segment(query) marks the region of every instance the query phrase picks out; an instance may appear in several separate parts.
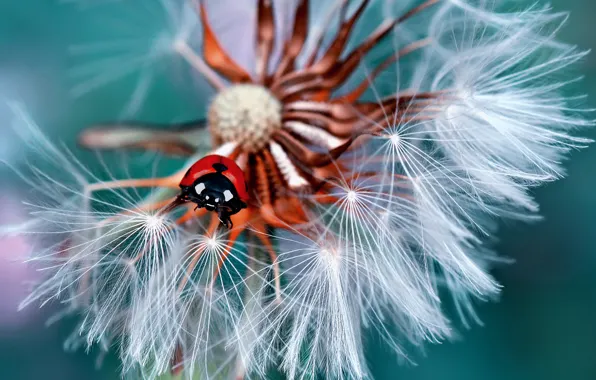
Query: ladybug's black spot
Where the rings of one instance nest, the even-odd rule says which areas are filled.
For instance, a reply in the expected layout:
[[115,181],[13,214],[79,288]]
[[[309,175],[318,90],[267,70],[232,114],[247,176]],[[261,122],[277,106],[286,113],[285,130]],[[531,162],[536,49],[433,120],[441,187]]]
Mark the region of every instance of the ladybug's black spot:
[[227,166],[221,163],[215,163],[211,166],[218,172],[223,172],[227,170],[228,170]]

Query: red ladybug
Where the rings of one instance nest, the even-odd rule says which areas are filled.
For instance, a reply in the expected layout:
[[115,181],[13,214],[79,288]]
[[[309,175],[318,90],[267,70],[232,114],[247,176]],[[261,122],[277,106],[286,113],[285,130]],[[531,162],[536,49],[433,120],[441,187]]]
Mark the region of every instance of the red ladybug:
[[189,168],[180,183],[181,193],[168,209],[172,209],[178,205],[189,201],[194,202],[198,208],[205,208],[209,211],[216,211],[221,222],[229,228],[233,226],[230,216],[247,207],[248,191],[242,169],[230,158],[217,155],[208,155],[199,160]]

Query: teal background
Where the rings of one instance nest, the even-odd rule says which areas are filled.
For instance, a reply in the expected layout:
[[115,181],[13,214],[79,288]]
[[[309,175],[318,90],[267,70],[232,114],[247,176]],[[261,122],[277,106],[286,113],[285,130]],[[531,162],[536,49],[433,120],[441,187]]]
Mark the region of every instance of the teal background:
[[[596,148],[575,152],[567,165],[569,177],[536,190],[535,195],[542,208],[543,221],[530,225],[511,223],[502,226],[496,251],[515,259],[515,264],[496,268],[494,275],[505,287],[498,303],[479,304],[478,313],[485,325],[462,331],[459,341],[428,347],[425,358],[421,353],[414,356],[419,366],[399,366],[391,354],[379,347],[368,351],[372,371],[376,379],[434,380],[559,379],[586,380],[596,379],[596,219],[596,175],[594,169]],[[66,49],[68,44],[106,33],[118,33],[93,20],[92,9],[86,9],[84,18],[76,7],[53,0],[0,0],[0,96],[21,99],[47,134],[63,141],[85,160],[92,163],[92,154],[75,149],[76,131],[93,122],[111,119],[120,113],[134,83],[130,78],[102,88],[76,101],[69,93],[72,83],[68,74],[73,62]],[[18,278],[13,279],[19,264],[0,257],[0,311],[0,379],[36,380],[53,379],[118,379],[118,361],[112,356],[107,357],[99,370],[95,368],[96,355],[82,352],[67,353],[62,350],[62,343],[74,324],[68,320],[45,329],[43,323],[53,310],[27,310],[15,315],[18,298],[10,296],[24,294]],[[206,96],[200,92],[182,91],[176,85],[184,79],[166,72],[153,86],[146,105],[138,115],[139,119],[165,122],[188,119],[202,114]],[[553,0],[554,10],[570,10],[572,16],[560,36],[587,49],[596,45],[596,3],[590,0]],[[25,155],[8,126],[8,112],[0,104],[0,158],[18,161]],[[587,76],[578,88],[590,95],[589,105],[596,106],[596,55],[592,54],[578,65],[578,70]],[[13,176],[3,170],[0,174],[0,207],[13,199],[19,190]],[[9,210],[2,209],[0,216],[10,219]],[[587,135],[596,139],[596,130]],[[132,20],[150,24],[152,20]]]

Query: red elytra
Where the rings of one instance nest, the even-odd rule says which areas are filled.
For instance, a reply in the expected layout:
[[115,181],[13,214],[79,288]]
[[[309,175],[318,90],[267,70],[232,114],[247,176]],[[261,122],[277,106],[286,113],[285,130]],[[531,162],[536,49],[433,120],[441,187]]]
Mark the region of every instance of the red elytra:
[[243,171],[236,163],[235,161],[227,157],[218,155],[207,155],[193,164],[185,174],[180,183],[180,186],[192,186],[196,179],[210,173],[216,173],[217,171],[214,166],[216,164],[223,164],[227,169],[221,172],[235,187],[239,197],[245,202],[249,201],[248,190]]

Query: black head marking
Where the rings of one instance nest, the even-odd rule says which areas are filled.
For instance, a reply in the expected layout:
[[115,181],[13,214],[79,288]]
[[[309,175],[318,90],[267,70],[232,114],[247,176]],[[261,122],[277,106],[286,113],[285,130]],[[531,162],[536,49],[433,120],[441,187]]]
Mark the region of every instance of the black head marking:
[[217,162],[219,163],[214,163],[212,166],[216,171],[220,173],[225,171],[228,170],[227,166],[224,165],[224,164]]

